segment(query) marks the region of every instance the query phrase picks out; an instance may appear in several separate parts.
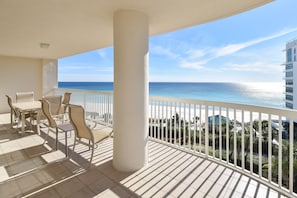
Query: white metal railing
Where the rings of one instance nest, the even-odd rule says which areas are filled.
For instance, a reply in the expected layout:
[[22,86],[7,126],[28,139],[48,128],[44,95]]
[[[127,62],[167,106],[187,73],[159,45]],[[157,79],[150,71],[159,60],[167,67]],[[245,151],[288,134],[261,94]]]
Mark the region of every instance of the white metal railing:
[[66,92],[72,92],[71,96],[70,103],[80,105],[84,107],[87,119],[90,119],[102,124],[109,125],[107,126],[112,126],[112,122],[113,102],[113,93],[109,92],[103,92],[87,90],[56,88],[58,89],[51,90],[53,91],[48,94],[51,95],[63,95],[65,91]]
[[[181,99],[151,96],[149,102],[149,136],[154,140],[189,151],[226,165],[263,182],[267,183],[276,190],[280,190],[290,197],[296,196],[297,186],[297,148],[296,143],[297,131],[297,127],[294,126],[297,119],[297,110],[281,109],[231,103],[199,100]],[[83,105],[91,118],[107,124],[112,125],[112,93],[106,92],[66,89],[57,89],[52,93],[61,95],[66,91],[74,93],[70,103],[80,104]]]

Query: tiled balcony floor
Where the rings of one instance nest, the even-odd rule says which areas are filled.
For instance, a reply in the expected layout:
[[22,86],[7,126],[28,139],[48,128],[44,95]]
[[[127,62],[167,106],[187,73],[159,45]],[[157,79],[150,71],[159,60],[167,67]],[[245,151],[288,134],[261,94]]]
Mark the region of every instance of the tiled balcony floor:
[[[35,133],[30,134],[20,135],[8,125],[0,125],[0,197],[85,197],[179,197],[285,197],[269,187],[241,174],[238,172],[216,163],[153,141],[149,142],[149,165],[136,172],[130,173],[124,173],[116,171],[112,166],[112,146],[113,142],[112,138],[100,143],[95,152],[93,162],[90,168],[88,161],[91,152],[84,146],[78,145],[73,153],[69,148],[70,158],[65,158],[64,151],[64,135],[60,133],[59,140],[59,151],[51,150],[51,147],[44,143],[44,139]],[[73,134],[68,137],[68,145],[72,145]],[[49,145],[53,145],[53,139],[49,138]]]

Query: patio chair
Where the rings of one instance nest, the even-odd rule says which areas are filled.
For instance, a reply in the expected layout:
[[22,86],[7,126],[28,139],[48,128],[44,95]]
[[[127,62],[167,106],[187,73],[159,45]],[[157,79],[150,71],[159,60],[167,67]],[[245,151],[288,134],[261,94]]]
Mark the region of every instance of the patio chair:
[[51,105],[52,105],[47,99],[43,98],[41,101],[41,107],[43,115],[45,116],[48,122],[48,131],[45,138],[44,142],[46,142],[47,139],[50,131],[54,132],[56,135],[55,146],[57,151],[58,137],[58,133],[59,133],[57,121],[60,121],[56,119],[55,120],[51,112]]
[[59,115],[60,114],[60,110],[62,105],[62,96],[60,95],[55,95],[53,96],[44,96],[43,99],[48,101],[50,104],[50,111],[52,116],[54,116],[54,117]]
[[92,151],[90,159],[90,163],[91,163],[93,158],[95,145],[111,136],[112,132],[112,129],[108,127],[101,128],[99,129],[93,128],[91,129],[87,124],[85,118],[85,112],[83,107],[79,105],[69,105],[69,113],[70,121],[74,128],[75,134],[75,139],[74,143],[73,150],[74,151],[76,143],[80,143],[84,145],[89,146],[89,149],[92,148]]
[[24,102],[30,102],[34,101],[34,92],[17,92],[16,95],[16,101],[17,103]]
[[69,105],[71,96],[72,93],[68,92],[65,92],[64,95],[62,103],[64,105]]
[[[11,124],[11,126],[12,128],[15,123],[18,127],[19,122],[21,119],[21,112],[20,112],[13,106],[12,102],[12,98],[10,96],[6,95],[8,103],[9,106],[11,110],[10,118]],[[29,118],[30,116],[29,112],[28,114],[27,112],[25,115],[25,118]]]
[[61,112],[62,110],[61,114],[63,114],[64,118],[64,120],[66,120],[69,118],[67,117],[68,111],[68,107],[70,103],[71,94],[73,94],[69,92],[65,92],[64,95],[62,103]]

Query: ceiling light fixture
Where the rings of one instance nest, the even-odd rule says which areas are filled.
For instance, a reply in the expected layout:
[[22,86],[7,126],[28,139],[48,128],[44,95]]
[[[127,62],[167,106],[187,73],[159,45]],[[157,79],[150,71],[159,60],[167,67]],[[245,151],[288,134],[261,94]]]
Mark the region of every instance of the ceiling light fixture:
[[44,49],[49,48],[50,44],[46,43],[40,43],[40,48],[46,48]]

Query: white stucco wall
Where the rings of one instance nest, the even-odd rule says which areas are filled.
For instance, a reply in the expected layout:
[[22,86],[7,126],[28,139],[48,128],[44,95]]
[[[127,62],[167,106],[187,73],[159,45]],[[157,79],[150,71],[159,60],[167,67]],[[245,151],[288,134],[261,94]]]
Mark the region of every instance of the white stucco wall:
[[35,59],[14,57],[0,56],[0,113],[9,112],[9,107],[5,95],[10,95],[15,101],[15,93],[23,91],[34,91],[35,95],[35,99],[38,99],[42,97],[42,91],[43,82],[42,84],[43,74],[43,67],[41,59]]

